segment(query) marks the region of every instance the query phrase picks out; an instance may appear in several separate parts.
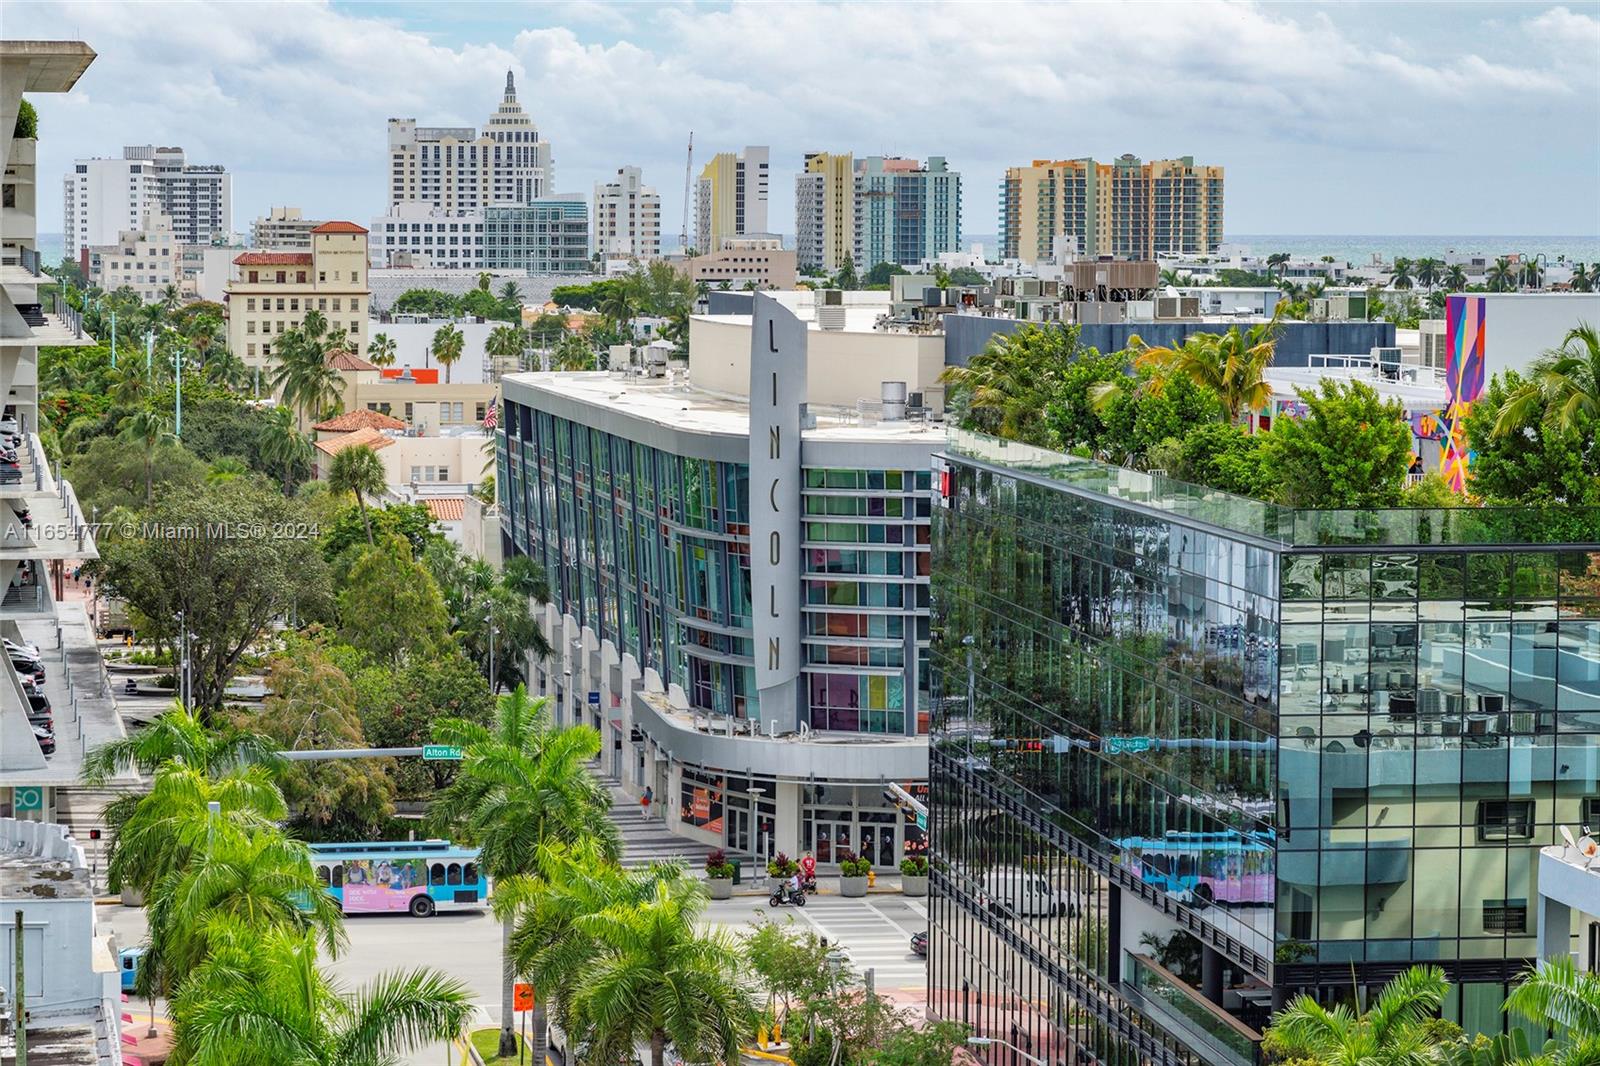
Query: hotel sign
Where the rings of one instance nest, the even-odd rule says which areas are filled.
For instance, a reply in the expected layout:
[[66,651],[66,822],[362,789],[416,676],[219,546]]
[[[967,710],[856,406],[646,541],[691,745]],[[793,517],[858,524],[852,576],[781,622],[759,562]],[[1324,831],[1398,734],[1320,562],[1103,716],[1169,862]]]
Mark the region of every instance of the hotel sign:
[[759,293],[754,298],[750,369],[750,433],[749,438],[750,548],[755,671],[763,718],[786,723],[798,713],[796,682],[800,667],[800,605],[801,555],[800,412],[806,396],[806,324],[772,297]]

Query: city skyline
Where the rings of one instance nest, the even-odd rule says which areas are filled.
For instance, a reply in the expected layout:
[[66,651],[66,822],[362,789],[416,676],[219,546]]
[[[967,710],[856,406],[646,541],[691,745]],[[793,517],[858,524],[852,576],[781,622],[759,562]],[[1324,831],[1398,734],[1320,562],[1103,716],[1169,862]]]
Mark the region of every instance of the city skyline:
[[[585,192],[621,165],[636,165],[661,192],[663,244],[673,245],[681,224],[685,141],[694,129],[697,163],[747,144],[772,145],[772,230],[794,233],[792,185],[808,150],[946,158],[965,175],[964,231],[995,233],[993,188],[1008,167],[1043,158],[1192,155],[1228,168],[1230,233],[1305,233],[1307,204],[1316,204],[1322,233],[1599,233],[1600,147],[1559,134],[1600,124],[1600,74],[1580,59],[1600,43],[1600,5],[1459,5],[1451,19],[1413,6],[1322,9],[1233,3],[1163,6],[1159,20],[1109,5],[1039,6],[982,21],[936,6],[655,7],[454,5],[448,20],[418,5],[306,5],[291,25],[265,4],[219,7],[204,19],[173,7],[38,3],[14,5],[7,33],[48,39],[67,25],[93,41],[101,57],[74,94],[40,99],[43,173],[65,173],[75,158],[117,155],[125,143],[176,144],[235,173],[234,229],[275,205],[301,206],[308,216],[367,221],[383,211],[386,119],[411,116],[424,124],[481,124],[513,70],[527,111],[554,147],[561,192]],[[42,189],[40,217],[60,219],[59,188]],[[905,91],[936,83],[938,93],[911,107]],[[1481,145],[1494,145],[1494,166],[1483,166]],[[940,65],[957,76],[926,79]]]

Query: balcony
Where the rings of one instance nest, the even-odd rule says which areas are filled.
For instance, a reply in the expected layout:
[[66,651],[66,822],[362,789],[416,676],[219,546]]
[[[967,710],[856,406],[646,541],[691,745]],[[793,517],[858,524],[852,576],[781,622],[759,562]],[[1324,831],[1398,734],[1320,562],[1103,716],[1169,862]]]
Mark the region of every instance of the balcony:
[[0,284],[11,285],[36,285],[45,280],[42,269],[42,259],[34,249],[22,247],[14,251],[7,249],[0,261]]

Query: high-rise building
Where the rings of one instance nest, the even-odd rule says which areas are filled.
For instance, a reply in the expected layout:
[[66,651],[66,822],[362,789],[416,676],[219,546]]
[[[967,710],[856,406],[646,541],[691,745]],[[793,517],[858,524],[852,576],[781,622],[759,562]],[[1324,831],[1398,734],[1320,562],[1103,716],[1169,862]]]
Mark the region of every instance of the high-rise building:
[[167,286],[176,286],[182,278],[182,246],[176,239],[170,219],[157,210],[150,214],[140,228],[123,231],[115,243],[101,246],[90,246],[87,250],[87,279],[90,284],[108,292],[123,288],[130,289],[145,303],[163,300]]
[[[776,852],[811,852],[825,865],[856,849],[882,870],[921,850],[922,830],[881,795],[890,781],[911,789],[924,782],[926,709],[918,692],[926,640],[926,572],[932,441],[921,423],[904,417],[909,396],[936,399],[939,338],[873,332],[877,310],[846,307],[834,293],[756,295],[743,316],[693,316],[688,380],[594,372],[505,375],[496,473],[504,556],[530,556],[550,574],[553,601],[537,614],[554,654],[527,663],[530,690],[549,696],[558,722],[592,724],[605,738],[602,766],[633,797],[650,787],[673,833],[764,862]],[[882,418],[857,417],[861,399],[870,399]],[[880,381],[922,368],[923,380]]]
[[1052,161],[1036,160],[1029,166],[1008,168],[1002,184],[999,221],[1002,257],[1031,262],[1052,256],[1057,238],[1071,238],[1081,256],[1148,260],[1160,255],[1212,255],[1223,240],[1224,168],[1195,164],[1192,156],[1144,163],[1130,154],[1102,164],[1088,158]]
[[372,221],[370,249],[375,267],[458,270],[514,270],[532,274],[573,274],[589,272],[589,212],[580,193],[539,199],[530,204],[505,204],[457,212],[430,209],[424,204],[404,203]]
[[222,165],[188,164],[182,147],[126,146],[120,159],[79,159],[64,180],[65,252],[76,260],[87,246],[114,244],[122,231],[138,229],[153,210],[169,216],[179,244],[204,245],[226,240],[231,230],[231,176]]
[[368,266],[368,230],[350,221],[329,221],[311,231],[311,249],[305,252],[247,251],[234,257],[234,274],[226,289],[229,349],[251,369],[270,365],[273,347],[287,331],[301,326],[308,312],[320,311],[330,331],[346,333],[349,353],[358,358],[365,357],[370,296]]
[[256,217],[251,228],[251,247],[263,250],[294,251],[309,251],[312,243],[311,232],[323,223],[319,220],[305,219],[300,208],[287,206],[273,206],[267,215]]
[[820,269],[831,273],[839,270],[847,256],[854,257],[856,207],[855,200],[855,163],[852,155],[815,152],[806,154],[803,170],[796,178],[796,248],[798,265],[803,269]]
[[696,228],[694,240],[696,250],[703,253],[721,250],[725,238],[764,235],[768,232],[769,167],[769,149],[765,146],[746,146],[741,153],[725,152],[716,154],[703,168],[696,187]]
[[1368,996],[1414,962],[1442,966],[1454,983],[1441,1012],[1471,1032],[1501,1032],[1505,991],[1538,958],[1586,951],[1600,932],[1564,907],[1539,912],[1541,848],[1560,843],[1560,828],[1600,823],[1600,760],[1594,731],[1600,691],[1593,650],[1600,645],[1600,525],[1592,509],[1296,510],[977,434],[955,433],[936,459],[930,701],[934,710],[929,823],[936,888],[930,906],[929,1009],[1049,1062],[1108,1061],[1243,1066],[1260,1061],[1260,1034],[1272,1010],[1304,992],[1327,1004]]
[[[29,808],[48,818],[57,786],[72,785],[85,747],[76,727],[114,730],[114,717],[95,725],[90,708],[73,705],[68,672],[98,659],[79,604],[56,603],[51,587],[65,560],[96,560],[95,530],[81,509],[72,487],[48,460],[41,439],[39,372],[41,347],[94,345],[97,340],[84,332],[81,318],[56,295],[45,305],[38,290],[53,280],[42,272],[37,229],[38,180],[36,136],[22,136],[17,123],[24,89],[30,94],[69,92],[96,56],[82,40],[4,41],[0,46],[0,165],[4,226],[0,248],[0,380],[7,382],[2,414],[10,431],[19,435],[14,463],[0,472],[0,522],[6,551],[0,554],[0,628],[11,640],[44,642],[45,635],[65,632],[62,647],[72,651],[51,664],[49,681],[29,670],[31,692],[25,692],[17,658],[0,658],[0,811],[26,818]],[[27,1003],[48,1013],[51,999],[62,991],[30,975]],[[19,889],[31,897],[35,888],[7,871],[8,911]],[[51,972],[36,947],[29,965]],[[0,843],[11,864],[15,840]],[[37,895],[69,895],[67,885]],[[17,987],[0,967],[0,980]]]
[[661,255],[660,232],[661,200],[655,188],[643,184],[641,169],[635,166],[625,166],[618,169],[615,181],[595,183],[593,231],[595,253],[603,257],[653,259]]
[[518,102],[512,72],[507,72],[503,100],[480,134],[475,127],[419,127],[415,119],[388,119],[389,166],[387,171],[390,209],[401,203],[421,202],[453,213],[501,203],[524,204],[551,194],[554,188],[552,149]]
[[855,161],[854,264],[863,273],[879,263],[913,266],[938,257],[941,253],[961,251],[961,174],[950,170],[944,157],[932,156],[923,164],[914,159],[872,156]]

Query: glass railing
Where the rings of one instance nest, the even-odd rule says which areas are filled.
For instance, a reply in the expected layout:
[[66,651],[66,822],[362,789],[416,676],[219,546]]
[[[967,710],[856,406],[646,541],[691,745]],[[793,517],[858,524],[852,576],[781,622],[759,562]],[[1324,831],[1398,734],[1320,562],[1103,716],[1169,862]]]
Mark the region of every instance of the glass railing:
[[1518,507],[1390,508],[1365,510],[1299,509],[1232,494],[1161,475],[1109,464],[951,426],[945,450],[952,457],[972,459],[1052,480],[1073,488],[1293,547],[1337,545],[1411,546],[1489,544],[1600,544],[1600,507]]
[[1152,1016],[1177,1032],[1173,1035],[1193,1037],[1206,1057],[1220,1059],[1236,1066],[1257,1066],[1262,1035],[1249,1028],[1203,998],[1199,992],[1176,978],[1147,956],[1127,954],[1125,977]]

